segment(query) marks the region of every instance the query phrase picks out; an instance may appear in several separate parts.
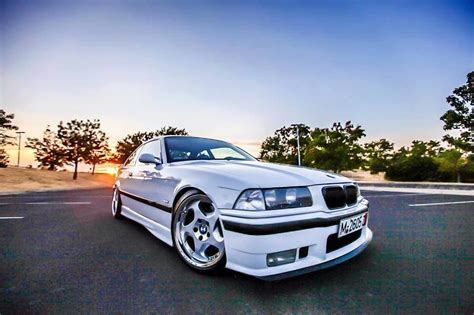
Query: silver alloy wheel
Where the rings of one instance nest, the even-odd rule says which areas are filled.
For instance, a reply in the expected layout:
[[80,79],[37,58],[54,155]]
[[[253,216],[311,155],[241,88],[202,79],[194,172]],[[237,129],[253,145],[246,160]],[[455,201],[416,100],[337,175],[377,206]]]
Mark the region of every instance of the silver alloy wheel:
[[112,213],[114,216],[116,215],[119,201],[118,189],[114,188],[113,194],[112,205]]
[[196,195],[190,197],[183,202],[177,210],[174,225],[175,241],[177,249],[185,260],[190,264],[200,269],[208,269],[214,266],[221,260],[224,255],[224,242],[222,230],[216,209],[209,198],[203,195]]

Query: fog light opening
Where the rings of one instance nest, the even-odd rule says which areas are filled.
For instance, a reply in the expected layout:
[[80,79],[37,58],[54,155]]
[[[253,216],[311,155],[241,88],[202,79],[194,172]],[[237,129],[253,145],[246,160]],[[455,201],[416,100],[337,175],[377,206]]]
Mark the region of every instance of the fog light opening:
[[300,259],[304,258],[308,256],[308,252],[309,248],[310,247],[306,246],[299,249],[299,259]]
[[282,265],[291,263],[295,262],[297,249],[291,249],[293,250],[281,251],[283,252],[272,253],[267,255],[267,266],[269,267]]

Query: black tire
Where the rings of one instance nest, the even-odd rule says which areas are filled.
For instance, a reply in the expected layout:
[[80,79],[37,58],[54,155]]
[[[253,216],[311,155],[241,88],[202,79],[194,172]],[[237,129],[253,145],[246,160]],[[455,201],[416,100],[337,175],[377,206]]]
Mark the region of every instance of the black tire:
[[[112,206],[112,212],[113,216],[115,219],[119,219],[123,218],[122,213],[121,215],[122,209],[122,204],[121,200],[120,191],[119,192],[118,188],[114,187],[113,193]],[[116,203],[115,202],[114,198],[117,198]]]
[[[173,210],[172,223],[171,229],[173,245],[180,259],[188,266],[195,271],[199,273],[208,274],[217,274],[221,272],[224,268],[226,264],[226,257],[224,249],[222,254],[217,262],[210,266],[205,267],[201,267],[194,264],[189,261],[193,259],[188,256],[185,257],[186,253],[183,249],[182,245],[178,242],[177,237],[176,230],[176,226],[178,218],[178,212],[184,203],[185,205],[187,201],[193,198],[205,198],[209,199],[206,195],[196,190],[189,190],[181,196],[177,202]],[[219,221],[215,224],[221,224]]]

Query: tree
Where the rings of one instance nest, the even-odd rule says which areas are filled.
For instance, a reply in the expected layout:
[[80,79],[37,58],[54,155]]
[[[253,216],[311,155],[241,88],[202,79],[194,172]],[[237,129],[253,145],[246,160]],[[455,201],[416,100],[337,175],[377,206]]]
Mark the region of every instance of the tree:
[[14,141],[14,137],[7,134],[8,131],[14,130],[18,130],[18,127],[14,125],[13,124],[12,122],[15,116],[14,114],[8,114],[2,109],[0,109],[0,145],[4,146],[7,145],[11,145],[15,143]]
[[0,168],[6,168],[8,166],[9,156],[4,148],[0,148]]
[[454,149],[450,149],[445,151],[441,153],[437,159],[439,166],[438,168],[440,172],[446,172],[450,174],[455,178],[457,182],[461,182],[461,172],[468,167],[468,159],[464,158],[462,152],[458,150]]
[[78,168],[79,162],[87,162],[95,150],[99,150],[98,143],[102,143],[99,139],[105,134],[100,130],[100,120],[73,120],[66,123],[60,122],[58,126],[57,135],[58,139],[61,141],[64,151],[65,162],[74,165],[74,171],[73,180],[77,179]]
[[105,143],[96,149],[92,150],[90,155],[89,156],[86,160],[86,164],[87,163],[92,165],[92,170],[91,174],[94,175],[95,173],[96,165],[103,164],[109,161],[110,159],[110,149],[107,142],[105,142]]
[[370,171],[371,174],[377,174],[380,172],[385,172],[389,166],[390,160],[393,154],[394,144],[385,139],[381,139],[379,140],[370,142],[365,144],[364,147],[367,167]]
[[156,137],[167,135],[188,135],[188,132],[184,129],[180,129],[175,127],[167,126],[158,130],[150,132],[137,132],[133,134],[128,135],[118,142],[115,149],[115,153],[112,161],[116,163],[123,164],[130,154],[139,146],[143,143]]
[[413,140],[412,143],[411,149],[409,150],[409,154],[416,157],[429,157],[433,158],[437,157],[440,153],[444,151],[444,149],[439,145],[441,144],[437,141],[431,140],[426,142],[418,140]]
[[2,109],[0,109],[0,167],[7,167],[8,163],[8,159],[9,157],[5,149],[6,145],[11,145],[15,144],[13,136],[8,135],[8,131],[16,130],[19,128],[13,124],[14,114],[8,114]]
[[88,144],[87,152],[90,152],[85,156],[84,161],[92,166],[92,175],[96,174],[95,173],[96,165],[106,163],[110,158],[110,150],[108,144],[108,138],[106,135],[106,133],[99,129],[100,125],[95,131],[92,136]]
[[437,171],[438,167],[435,161],[435,157],[441,150],[438,142],[434,141],[425,142],[416,140],[414,140],[410,148],[403,147],[393,154],[390,164],[387,169],[386,174],[387,179],[405,181],[420,181],[433,180],[437,178]]
[[[274,135],[266,138],[262,144],[260,154],[260,158],[271,162],[291,164],[298,165],[297,148],[297,127],[299,128],[299,132],[301,153],[303,155],[306,149],[307,144],[309,141],[310,127],[303,124],[293,124],[288,127],[285,126],[275,131]],[[304,157],[302,155],[302,161],[304,161]]]
[[442,116],[440,118],[444,123],[444,130],[449,131],[455,131],[459,132],[459,136],[454,136],[447,133],[442,139],[452,146],[465,152],[474,153],[474,75],[474,71],[467,74],[467,80],[466,84],[454,89],[453,94],[447,97],[447,101],[451,108]]
[[58,138],[55,132],[51,130],[49,125],[44,132],[42,139],[34,138],[27,138],[27,142],[26,147],[31,148],[35,150],[35,159],[39,162],[39,166],[45,167],[49,170],[55,170],[59,167],[63,166],[65,162],[65,154],[64,149],[62,143]]
[[365,136],[365,132],[360,125],[356,127],[349,121],[344,126],[339,122],[333,124],[332,128],[315,128],[311,133],[311,139],[307,146],[305,153],[305,163],[310,166],[333,171],[338,173],[344,170],[350,170],[359,168],[363,163],[363,147],[358,143],[361,138]]
[[144,142],[151,139],[155,137],[153,132],[136,132],[136,133],[128,135],[121,140],[119,140],[117,144],[115,149],[115,153],[112,161],[120,164],[123,164],[130,154],[140,145]]

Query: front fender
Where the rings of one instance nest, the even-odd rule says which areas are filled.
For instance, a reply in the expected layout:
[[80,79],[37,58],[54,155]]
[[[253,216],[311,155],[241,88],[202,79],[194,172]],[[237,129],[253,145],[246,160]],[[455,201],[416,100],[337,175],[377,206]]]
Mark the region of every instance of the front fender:
[[114,183],[112,187],[114,189],[120,189],[120,181],[118,178]]
[[191,189],[196,189],[206,194],[219,209],[227,209],[232,208],[236,200],[240,194],[241,190],[222,186],[212,185],[207,184],[200,181],[196,181],[192,182],[184,180],[178,184],[174,191],[173,205],[184,191]]

